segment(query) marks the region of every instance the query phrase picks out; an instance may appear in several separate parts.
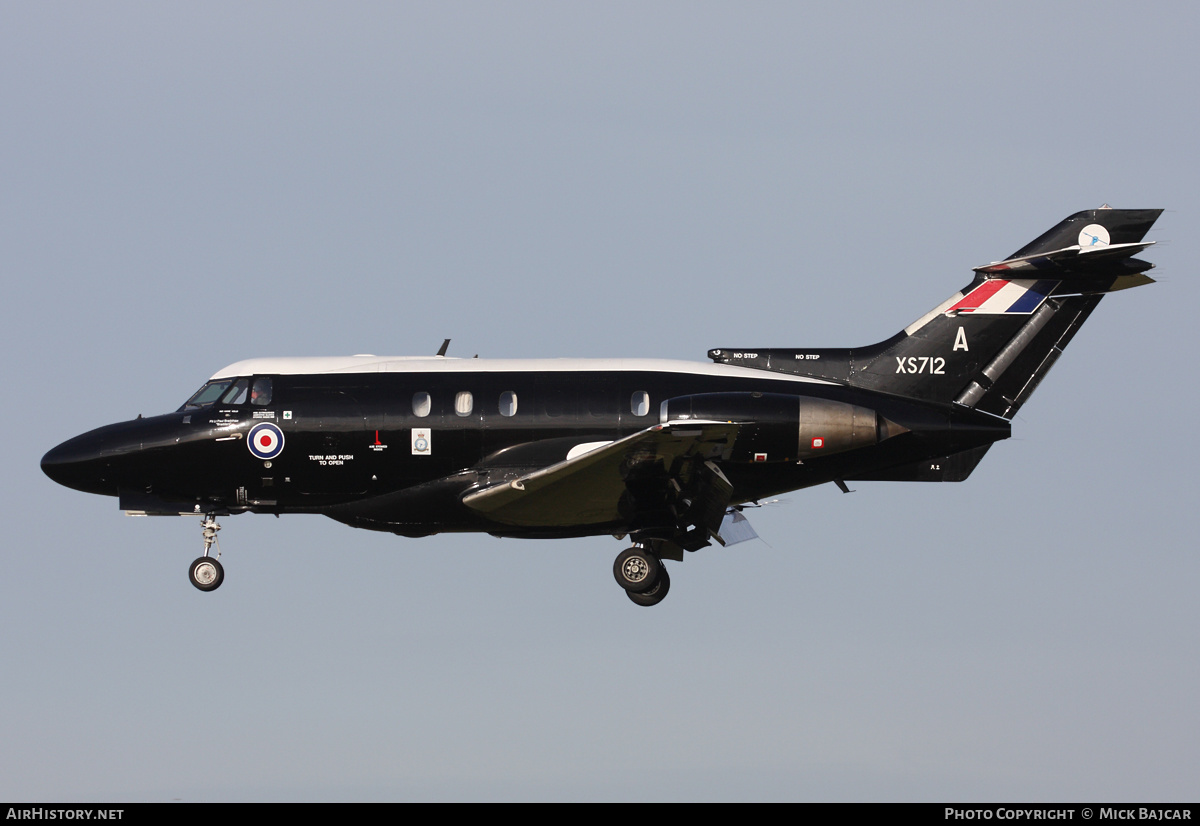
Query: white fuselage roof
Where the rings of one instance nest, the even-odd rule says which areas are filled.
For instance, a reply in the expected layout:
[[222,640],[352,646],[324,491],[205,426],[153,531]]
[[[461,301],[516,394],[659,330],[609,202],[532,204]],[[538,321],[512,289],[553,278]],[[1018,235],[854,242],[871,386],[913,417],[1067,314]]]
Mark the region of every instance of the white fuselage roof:
[[227,366],[213,375],[210,380],[253,375],[299,375],[353,373],[467,373],[512,372],[558,373],[569,372],[652,372],[746,378],[826,384],[835,383],[813,378],[715,363],[706,363],[677,360],[632,358],[628,359],[467,359],[444,357],[409,357],[357,355],[353,356],[264,358],[244,360]]

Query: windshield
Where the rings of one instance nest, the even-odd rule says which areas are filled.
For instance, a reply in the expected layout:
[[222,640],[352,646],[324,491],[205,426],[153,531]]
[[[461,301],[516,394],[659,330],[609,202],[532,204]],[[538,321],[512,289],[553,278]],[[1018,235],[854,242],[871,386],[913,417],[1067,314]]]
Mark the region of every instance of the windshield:
[[234,385],[221,397],[221,403],[228,405],[240,405],[245,403],[249,387],[249,383],[248,379],[238,379]]
[[268,377],[256,377],[252,382],[250,378],[232,378],[210,381],[197,391],[179,410],[196,409],[209,406],[218,402],[222,405],[234,405],[241,406],[248,403],[255,406],[265,406],[271,404],[273,393],[272,379]]
[[226,380],[210,381],[201,388],[185,403],[181,409],[194,409],[213,404],[232,383],[233,379],[224,379]]

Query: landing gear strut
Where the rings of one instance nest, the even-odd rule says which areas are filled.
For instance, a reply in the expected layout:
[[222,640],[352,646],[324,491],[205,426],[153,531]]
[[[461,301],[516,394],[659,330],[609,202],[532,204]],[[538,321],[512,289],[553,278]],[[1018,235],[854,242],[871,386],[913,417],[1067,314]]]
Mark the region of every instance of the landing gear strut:
[[[202,591],[213,591],[222,584],[224,576],[223,566],[219,563],[220,549],[216,537],[217,532],[221,529],[215,518],[214,514],[209,513],[202,523],[204,546],[204,555],[196,559],[189,568],[189,579],[196,588]],[[210,549],[215,543],[217,547],[217,557],[209,557]]]

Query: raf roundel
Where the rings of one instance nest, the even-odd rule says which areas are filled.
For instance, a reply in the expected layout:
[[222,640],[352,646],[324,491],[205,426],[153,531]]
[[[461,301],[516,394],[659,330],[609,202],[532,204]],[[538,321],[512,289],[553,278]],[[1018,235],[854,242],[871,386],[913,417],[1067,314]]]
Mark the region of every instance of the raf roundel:
[[247,445],[251,453],[257,458],[267,460],[273,459],[281,453],[284,446],[284,434],[275,424],[265,422],[257,425],[248,433]]

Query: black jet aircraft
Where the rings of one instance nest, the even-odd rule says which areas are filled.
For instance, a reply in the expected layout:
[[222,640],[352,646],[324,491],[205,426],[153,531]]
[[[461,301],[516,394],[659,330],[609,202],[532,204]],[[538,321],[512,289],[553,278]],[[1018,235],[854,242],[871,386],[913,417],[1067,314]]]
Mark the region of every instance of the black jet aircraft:
[[975,268],[973,281],[899,333],[879,343],[852,349],[719,348],[708,351],[711,364],[649,359],[594,360],[491,360],[436,357],[353,357],[261,359],[238,362],[218,372],[175,412],[101,427],[67,441],[45,454],[41,469],[54,481],[82,491],[115,496],[129,514],[200,514],[205,551],[188,570],[195,587],[209,592],[223,582],[216,516],[240,513],[320,513],[352,526],[417,537],[443,532],[479,531],[503,537],[547,538],[610,534],[632,542],[614,561],[615,579],[637,605],[657,605],[671,586],[663,560],[681,561],[687,551],[754,537],[740,510],[785,492],[833,481],[844,491],[849,480],[958,481],[966,479],[993,443],[1009,437],[1011,420],[1106,293],[1153,282],[1144,273],[1154,266],[1134,257],[1161,211],[1102,208],[1074,214],[1003,261]]

